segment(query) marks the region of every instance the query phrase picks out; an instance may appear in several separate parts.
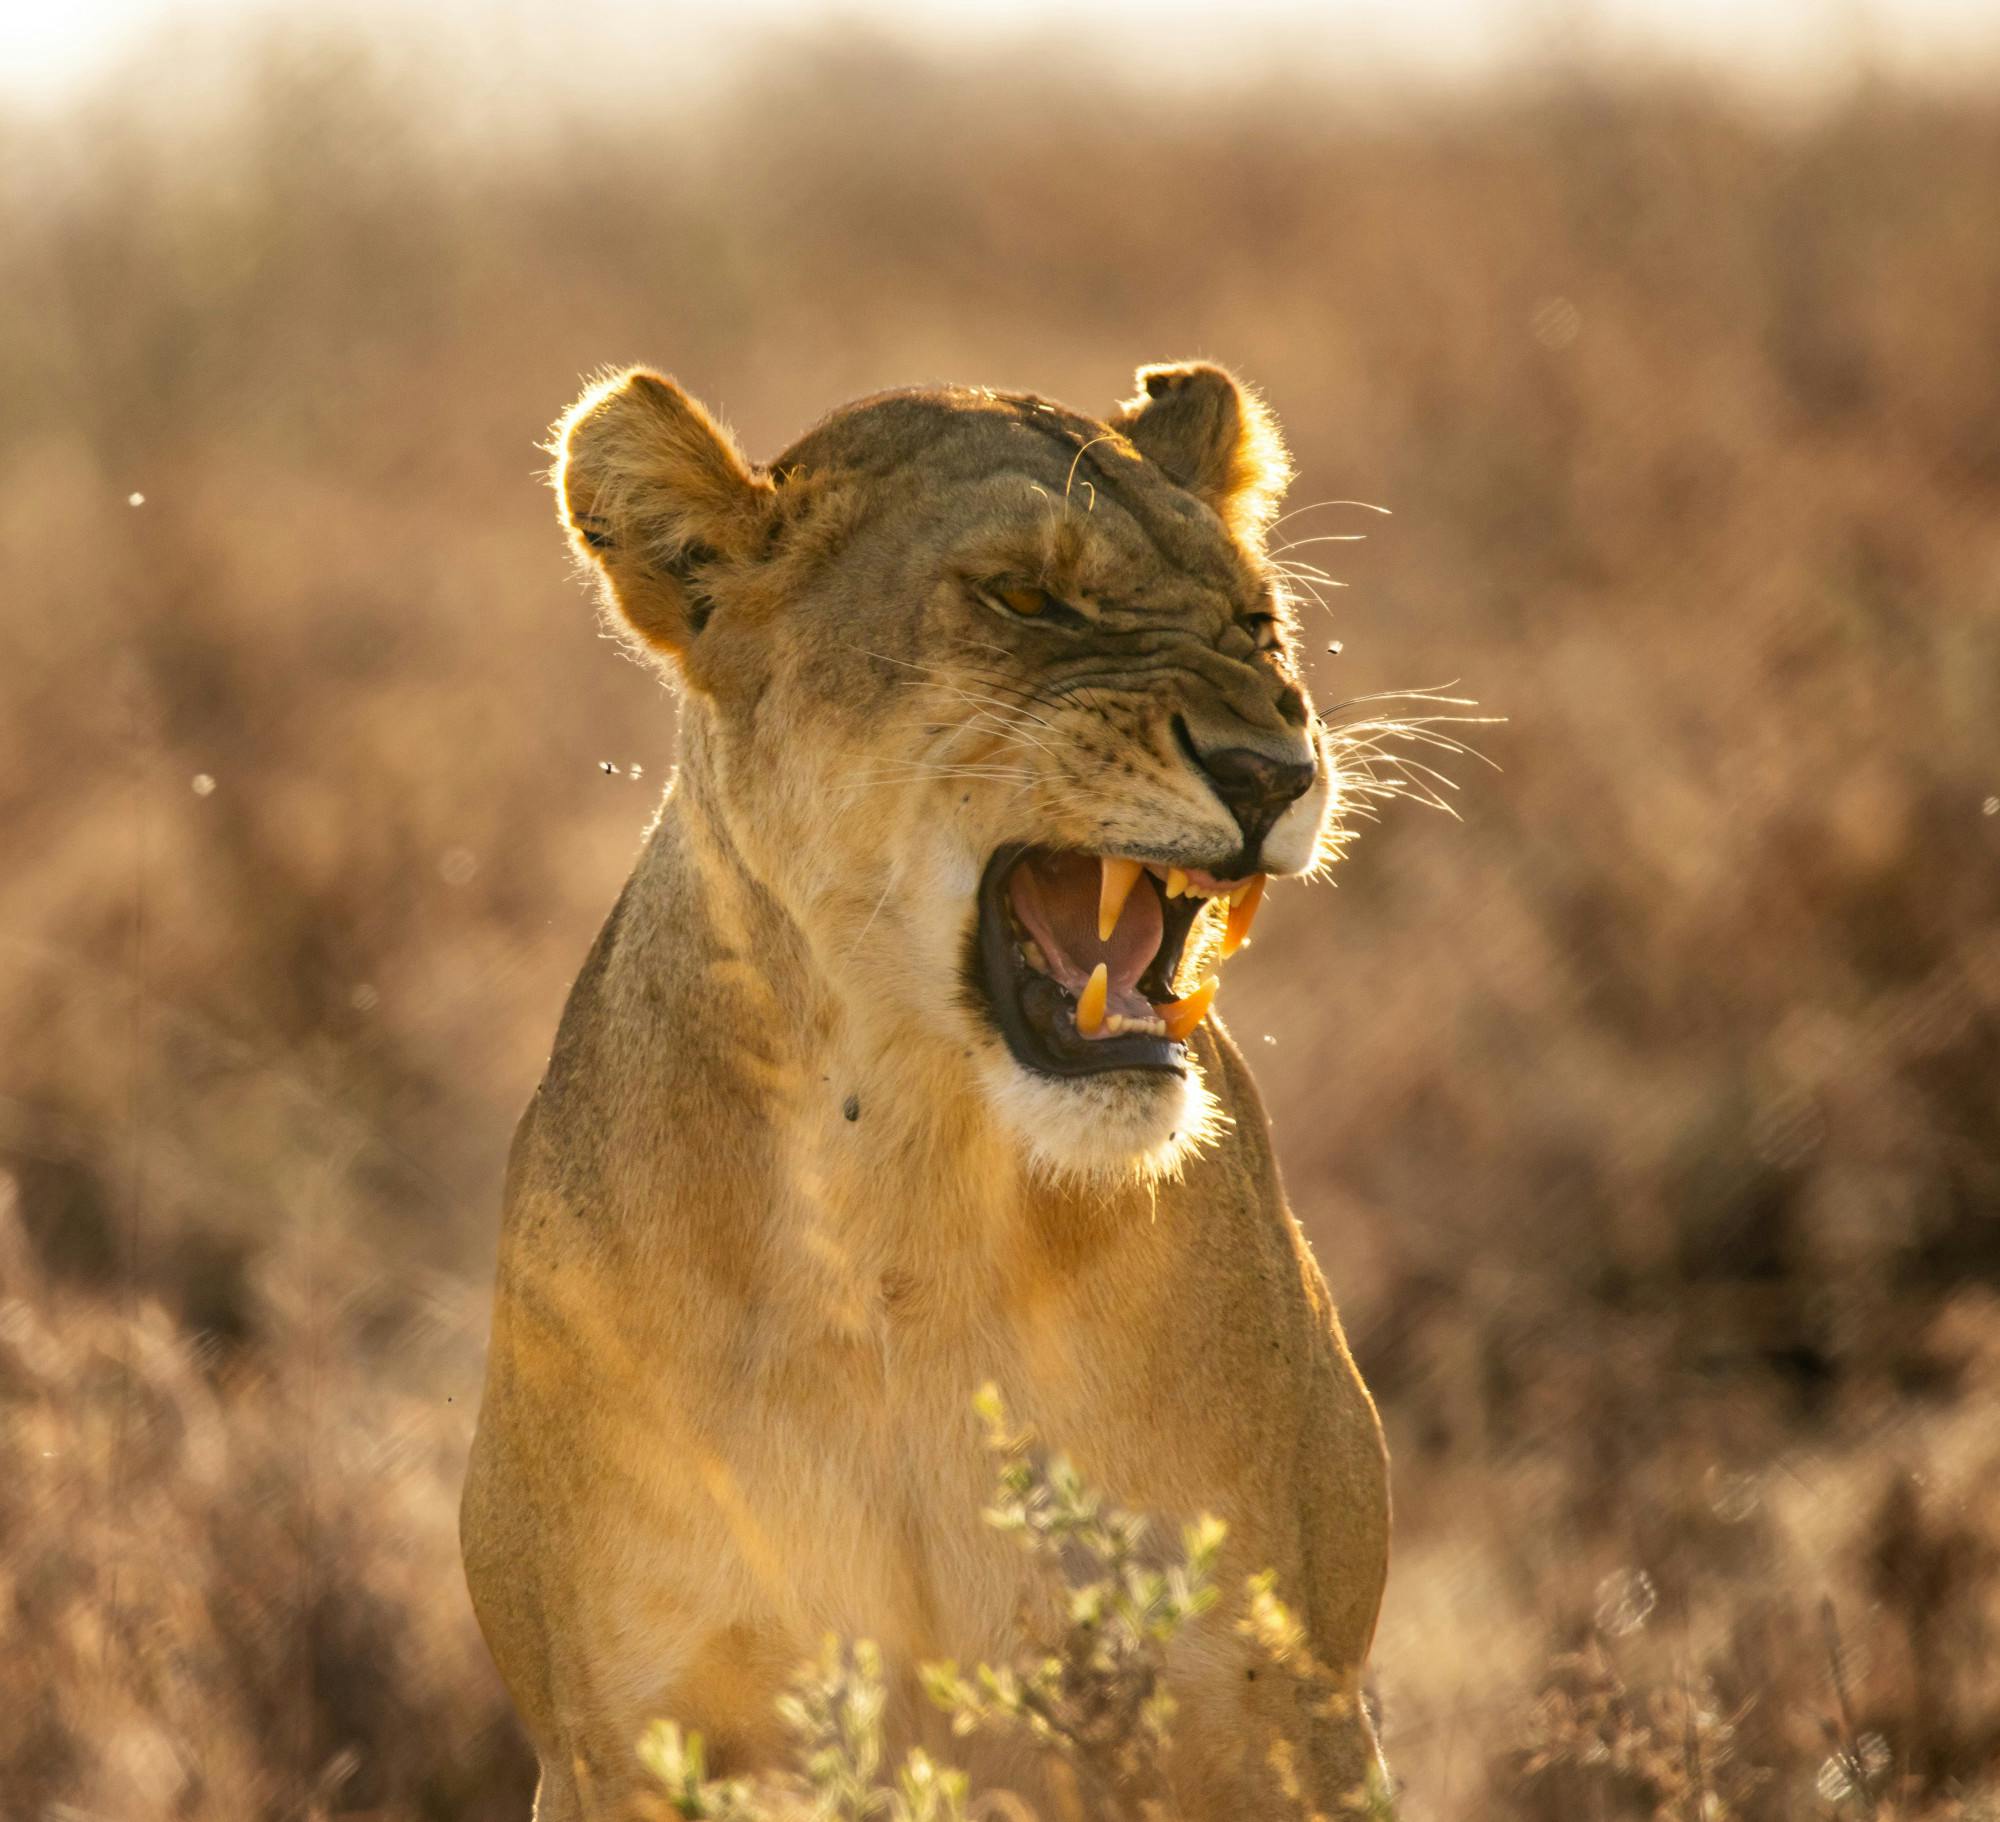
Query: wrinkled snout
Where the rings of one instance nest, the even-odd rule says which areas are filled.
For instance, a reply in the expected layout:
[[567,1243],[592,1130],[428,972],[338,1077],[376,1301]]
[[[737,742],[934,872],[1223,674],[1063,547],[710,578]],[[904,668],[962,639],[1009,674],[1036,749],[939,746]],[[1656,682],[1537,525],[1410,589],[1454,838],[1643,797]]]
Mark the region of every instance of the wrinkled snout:
[[1251,747],[1235,746],[1196,751],[1197,764],[1207,782],[1241,829],[1247,851],[1256,852],[1283,813],[1315,783],[1319,771],[1315,759],[1274,758]]
[[1289,873],[1311,867],[1329,794],[1325,768],[1301,700],[1299,720],[1284,714],[1276,727],[1252,726],[1240,717],[1176,717],[1175,731],[1182,750],[1198,777],[1232,819],[1242,838],[1242,850],[1231,871]]

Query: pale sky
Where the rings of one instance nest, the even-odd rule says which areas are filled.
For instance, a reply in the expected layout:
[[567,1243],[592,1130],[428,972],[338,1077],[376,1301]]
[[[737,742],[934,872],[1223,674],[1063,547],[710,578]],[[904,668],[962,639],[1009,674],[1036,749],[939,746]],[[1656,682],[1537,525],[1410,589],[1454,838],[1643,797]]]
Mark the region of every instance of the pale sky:
[[853,20],[924,42],[961,44],[985,36],[1051,29],[1065,40],[1118,43],[1125,63],[1140,58],[1140,73],[1190,77],[1278,58],[1293,68],[1301,56],[1351,70],[1381,69],[1448,78],[1475,75],[1553,42],[1608,53],[1662,50],[1758,81],[1817,81],[1853,68],[1857,62],[1960,81],[2000,69],[2000,0],[1206,0],[842,0],[838,5],[792,0],[587,0],[588,11],[540,0],[128,0],[0,0],[0,99],[58,105],[107,69],[168,46],[190,29],[204,39],[232,23],[277,17],[351,17],[371,32],[397,33],[413,21],[450,44],[539,73],[569,64],[539,56],[584,30],[601,41],[723,55],[763,27]]

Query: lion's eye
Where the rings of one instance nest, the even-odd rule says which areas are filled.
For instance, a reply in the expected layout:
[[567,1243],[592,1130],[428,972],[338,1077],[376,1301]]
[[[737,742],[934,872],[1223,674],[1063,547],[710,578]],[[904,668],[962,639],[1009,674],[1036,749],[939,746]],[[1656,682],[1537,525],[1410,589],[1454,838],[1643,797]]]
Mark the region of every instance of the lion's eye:
[[1010,586],[994,589],[993,594],[1009,611],[1021,617],[1030,618],[1041,616],[1057,604],[1045,590],[1030,586]]
[[1086,629],[1093,624],[1093,616],[1039,585],[1015,581],[995,581],[971,583],[970,592],[992,610],[1010,617],[1037,621],[1047,626],[1073,632]]
[[1259,651],[1272,651],[1278,649],[1280,642],[1278,624],[1275,616],[1267,613],[1248,615],[1243,622]]

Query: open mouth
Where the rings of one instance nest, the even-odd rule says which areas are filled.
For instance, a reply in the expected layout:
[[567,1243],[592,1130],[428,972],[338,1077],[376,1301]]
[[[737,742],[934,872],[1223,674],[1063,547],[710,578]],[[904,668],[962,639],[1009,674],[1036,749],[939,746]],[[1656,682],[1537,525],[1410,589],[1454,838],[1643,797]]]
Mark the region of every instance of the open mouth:
[[979,888],[975,973],[996,1025],[1018,1062],[1041,1073],[1070,1078],[1126,1068],[1180,1073],[1185,1067],[1185,1044],[1216,997],[1213,974],[1181,992],[1182,963],[1198,925],[1207,924],[1197,948],[1223,960],[1246,940],[1264,890],[1264,875],[1224,881],[1198,869],[1168,867],[1125,857],[1010,845],[993,854]]

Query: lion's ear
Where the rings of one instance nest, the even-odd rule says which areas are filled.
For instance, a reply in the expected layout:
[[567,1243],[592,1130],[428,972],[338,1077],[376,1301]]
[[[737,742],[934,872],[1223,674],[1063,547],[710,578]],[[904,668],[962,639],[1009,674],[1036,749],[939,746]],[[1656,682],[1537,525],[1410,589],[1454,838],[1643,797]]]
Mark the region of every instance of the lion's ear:
[[1178,484],[1210,505],[1237,536],[1254,540],[1267,527],[1292,477],[1291,464],[1275,420],[1261,399],[1224,369],[1204,362],[1142,367],[1137,373],[1138,395],[1124,403],[1111,423]]
[[562,518],[575,550],[599,571],[608,597],[641,640],[658,651],[685,652],[715,608],[708,584],[721,566],[753,557],[772,490],[769,478],[755,472],[723,428],[674,381],[644,369],[631,369],[594,384],[563,418],[556,431],[554,480]]

